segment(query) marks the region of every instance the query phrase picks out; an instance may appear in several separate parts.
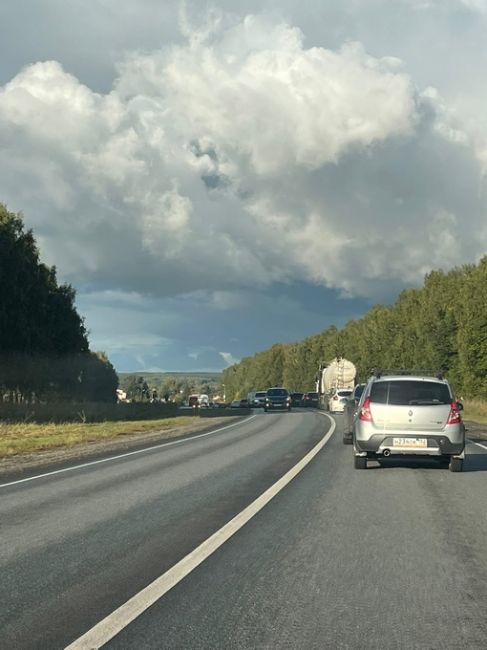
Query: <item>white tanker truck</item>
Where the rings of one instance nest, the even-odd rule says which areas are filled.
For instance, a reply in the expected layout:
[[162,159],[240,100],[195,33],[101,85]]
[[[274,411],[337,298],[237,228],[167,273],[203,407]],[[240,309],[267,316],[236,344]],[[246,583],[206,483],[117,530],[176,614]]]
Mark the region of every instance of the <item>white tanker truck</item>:
[[341,357],[337,357],[331,361],[320,365],[316,378],[316,390],[319,396],[320,407],[328,411],[328,404],[331,396],[339,389],[348,389],[353,390],[357,373],[355,365],[350,361]]

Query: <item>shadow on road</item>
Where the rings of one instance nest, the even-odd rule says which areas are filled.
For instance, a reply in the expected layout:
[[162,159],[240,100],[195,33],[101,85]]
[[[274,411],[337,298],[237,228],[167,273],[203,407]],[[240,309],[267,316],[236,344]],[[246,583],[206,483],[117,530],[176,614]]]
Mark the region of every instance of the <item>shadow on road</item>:
[[[376,463],[368,462],[368,469],[394,468],[398,468],[439,470],[448,471],[448,464],[435,459],[427,458],[415,458],[411,459],[405,458],[387,458],[389,459],[379,459]],[[463,468],[463,472],[487,472],[487,453],[469,453],[467,452]]]
[[482,471],[487,472],[487,453],[477,453],[473,454],[467,454],[466,459],[464,465],[464,471],[469,472],[473,472]]

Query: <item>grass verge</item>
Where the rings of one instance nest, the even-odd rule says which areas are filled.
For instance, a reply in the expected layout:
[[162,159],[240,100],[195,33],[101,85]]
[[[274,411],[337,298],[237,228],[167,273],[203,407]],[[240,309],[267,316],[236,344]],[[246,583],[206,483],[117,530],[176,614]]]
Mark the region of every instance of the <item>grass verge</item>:
[[464,410],[462,413],[462,419],[483,424],[487,424],[487,402],[483,400],[477,399],[466,399],[462,401],[464,406]]
[[175,418],[167,418],[159,420],[116,422],[48,424],[10,424],[6,423],[0,424],[0,458],[7,458],[23,454],[31,453],[64,447],[69,448],[79,444],[113,439],[132,434],[174,429],[174,435],[178,435],[180,427],[194,423],[196,419],[192,416],[182,416]]

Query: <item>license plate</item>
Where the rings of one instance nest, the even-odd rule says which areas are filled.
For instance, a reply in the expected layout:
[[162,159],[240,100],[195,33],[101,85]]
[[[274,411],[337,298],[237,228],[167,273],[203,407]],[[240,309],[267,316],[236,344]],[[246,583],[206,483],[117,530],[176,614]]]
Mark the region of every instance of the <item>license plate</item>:
[[427,439],[421,438],[393,438],[393,446],[401,448],[427,448]]

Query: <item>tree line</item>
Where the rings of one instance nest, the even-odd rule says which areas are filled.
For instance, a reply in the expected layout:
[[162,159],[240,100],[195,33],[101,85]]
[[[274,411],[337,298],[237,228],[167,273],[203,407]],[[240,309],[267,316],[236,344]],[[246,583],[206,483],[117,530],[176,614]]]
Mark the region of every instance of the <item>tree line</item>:
[[120,386],[126,393],[129,400],[133,402],[141,402],[153,399],[180,402],[188,399],[190,394],[206,394],[211,397],[217,392],[220,382],[220,375],[216,373],[204,373],[200,374],[182,373],[146,373],[141,375],[121,373],[120,378]]
[[5,205],[0,204],[0,400],[16,401],[52,401],[61,400],[84,401],[116,401],[117,375],[105,354],[90,352],[85,325],[75,306],[75,291],[70,284],[58,284],[55,267],[48,267],[40,261],[38,248],[32,230],[26,230],[21,215],[8,211]]
[[276,343],[271,348],[244,359],[224,371],[223,381],[227,395],[231,398],[244,396],[250,391],[281,385],[297,391],[310,391],[315,389],[315,377],[320,363],[329,361],[336,356],[343,356],[355,363],[360,381],[366,381],[373,368],[429,369],[443,371],[453,385],[458,395],[471,398],[487,398],[487,256],[477,264],[462,265],[447,272],[440,270],[427,274],[421,288],[404,290],[393,305],[375,305],[361,319],[349,321],[341,330],[333,326],[298,343]]

